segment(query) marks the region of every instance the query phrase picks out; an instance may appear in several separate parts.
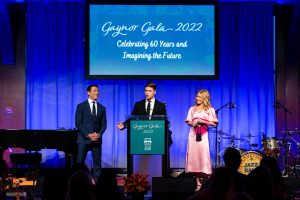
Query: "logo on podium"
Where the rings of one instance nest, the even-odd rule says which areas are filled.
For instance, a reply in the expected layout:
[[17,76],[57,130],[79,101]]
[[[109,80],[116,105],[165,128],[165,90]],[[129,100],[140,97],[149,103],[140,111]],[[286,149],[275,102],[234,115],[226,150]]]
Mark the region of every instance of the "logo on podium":
[[144,138],[144,150],[147,151],[151,151],[151,146],[152,142],[151,138]]
[[130,123],[130,154],[165,154],[165,121],[163,120],[131,120]]

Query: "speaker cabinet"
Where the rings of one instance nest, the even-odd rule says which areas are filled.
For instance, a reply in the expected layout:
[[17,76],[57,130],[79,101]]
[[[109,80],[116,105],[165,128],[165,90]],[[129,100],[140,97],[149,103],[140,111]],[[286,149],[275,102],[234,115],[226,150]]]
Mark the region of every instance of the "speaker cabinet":
[[153,200],[166,200],[170,199],[175,200],[173,199],[180,200],[185,200],[190,196],[194,194],[196,186],[196,181],[195,177],[172,177],[168,178],[160,177],[153,177],[152,180],[152,196]]

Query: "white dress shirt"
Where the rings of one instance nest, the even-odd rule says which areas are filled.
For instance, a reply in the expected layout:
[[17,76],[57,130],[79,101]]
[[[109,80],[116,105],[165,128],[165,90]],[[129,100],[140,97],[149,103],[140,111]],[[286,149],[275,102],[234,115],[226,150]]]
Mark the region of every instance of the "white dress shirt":
[[[151,102],[150,103],[150,114],[148,115],[152,115],[154,107],[155,102],[155,98],[150,99]],[[147,111],[147,107],[149,102],[146,98],[145,104],[145,108]]]
[[95,102],[96,115],[97,117],[97,101],[95,100],[96,101],[89,99],[88,100],[90,106],[91,112],[92,113],[93,106],[93,102]]

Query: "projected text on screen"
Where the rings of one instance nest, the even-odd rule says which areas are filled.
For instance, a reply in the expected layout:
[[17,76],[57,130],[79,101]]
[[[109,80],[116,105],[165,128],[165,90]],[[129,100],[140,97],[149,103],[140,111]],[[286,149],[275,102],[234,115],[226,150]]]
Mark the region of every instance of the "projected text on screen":
[[147,76],[160,78],[160,76],[215,76],[216,71],[215,62],[215,9],[214,5],[90,5],[89,12],[89,74],[91,76]]

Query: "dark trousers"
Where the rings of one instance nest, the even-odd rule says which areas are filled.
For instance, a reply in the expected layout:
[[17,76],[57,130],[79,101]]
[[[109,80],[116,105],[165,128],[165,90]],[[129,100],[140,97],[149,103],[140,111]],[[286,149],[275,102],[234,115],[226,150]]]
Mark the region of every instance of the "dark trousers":
[[93,165],[92,176],[95,177],[99,177],[99,176],[101,172],[101,155],[102,147],[100,143],[96,143],[86,144],[78,143],[78,148],[77,163],[84,163],[86,158],[87,153],[90,149],[91,150],[93,159]]

